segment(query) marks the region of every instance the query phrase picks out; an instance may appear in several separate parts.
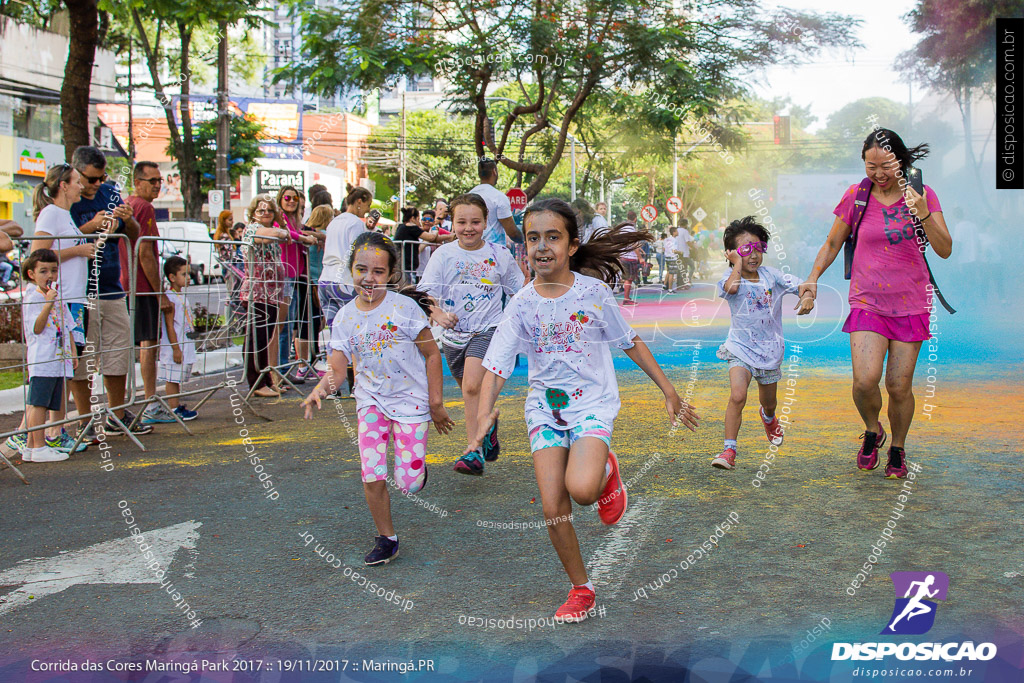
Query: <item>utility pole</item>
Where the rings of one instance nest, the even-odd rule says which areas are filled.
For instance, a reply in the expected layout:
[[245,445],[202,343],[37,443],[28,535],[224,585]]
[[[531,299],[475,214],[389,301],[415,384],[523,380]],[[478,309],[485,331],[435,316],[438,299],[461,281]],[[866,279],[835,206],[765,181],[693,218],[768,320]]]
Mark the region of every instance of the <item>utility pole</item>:
[[406,154],[406,93],[403,88],[402,95],[401,124],[400,127],[400,149],[399,206],[396,208],[395,217],[396,222],[400,220],[400,209],[405,206],[406,178],[406,165],[407,161]]
[[[676,137],[674,133],[673,138],[673,196],[677,197],[679,196],[678,183],[678,153]],[[678,212],[671,215],[673,226],[678,227]]]
[[230,208],[230,182],[229,165],[230,143],[230,118],[228,110],[228,51],[227,22],[222,20],[219,24],[220,39],[218,49],[218,83],[217,102],[218,110],[217,147],[215,159],[216,174],[215,181],[216,188],[223,192],[225,208]]

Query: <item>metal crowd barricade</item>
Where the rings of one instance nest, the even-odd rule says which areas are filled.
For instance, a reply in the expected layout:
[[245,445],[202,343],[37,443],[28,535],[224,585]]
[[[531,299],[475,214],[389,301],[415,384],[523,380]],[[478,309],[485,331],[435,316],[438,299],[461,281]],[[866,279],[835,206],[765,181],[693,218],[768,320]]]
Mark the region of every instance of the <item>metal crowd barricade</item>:
[[[80,428],[71,451],[75,453],[88,427],[94,427],[105,442],[106,434],[106,420],[110,420],[142,449],[141,444],[114,412],[128,407],[130,402],[117,406],[110,405],[109,400],[101,406],[96,398],[96,382],[99,375],[94,369],[89,373],[88,406],[75,406],[76,417],[67,417],[68,395],[71,380],[66,377],[61,411],[47,412],[64,412],[64,418],[55,420],[47,420],[39,426],[28,428],[27,415],[23,410],[22,425],[17,429],[0,433],[0,443],[5,445],[0,451],[0,462],[11,468],[24,483],[30,483],[23,474],[10,460],[10,454],[3,452],[10,437],[62,426],[72,423],[80,423],[88,416],[85,426]],[[130,329],[128,348],[104,348],[102,330],[103,318],[102,307],[97,300],[97,296],[88,294],[88,282],[90,277],[98,274],[99,263],[102,263],[102,251],[96,251],[100,258],[90,258],[86,278],[87,296],[75,302],[63,296],[67,288],[67,283],[61,282],[61,295],[55,300],[63,306],[69,304],[85,304],[90,323],[95,318],[97,331],[95,349],[87,337],[83,358],[78,359],[79,363],[95,363],[103,354],[119,351],[130,352],[132,338]],[[23,374],[22,391],[22,405],[27,407],[28,395],[28,377],[32,374],[27,359],[27,339],[25,335],[24,292],[36,285],[27,280],[17,298],[9,292],[0,305],[5,320],[12,325],[15,317],[20,318],[20,339],[26,346],[25,362],[0,367],[0,371],[21,370]],[[112,240],[126,239],[127,235],[103,233],[77,236],[72,240],[80,244],[91,241],[104,244]],[[73,238],[33,235],[19,239],[30,242],[49,241],[51,249]],[[15,306],[19,312],[17,317],[11,312]],[[70,330],[61,330],[61,334],[71,334]],[[129,253],[129,266],[133,265]],[[126,397],[128,388],[126,379]]]
[[[228,322],[235,313],[232,309],[231,290],[221,293],[208,277],[205,284],[197,286],[206,288],[205,293],[197,293],[190,286],[182,291],[186,320],[197,321],[196,311],[203,310],[202,325],[194,325],[194,336],[192,340],[196,345],[196,365],[202,364],[201,376],[207,379],[223,374],[222,378],[214,384],[188,390],[183,386],[193,378],[185,376],[179,384],[179,392],[174,394],[160,394],[159,371],[155,372],[153,393],[147,397],[143,386],[143,396],[132,403],[139,408],[135,421],[142,419],[148,407],[154,402],[162,406],[189,435],[194,434],[184,420],[168,405],[168,399],[202,395],[194,409],[198,410],[220,389],[227,388],[239,396],[248,407],[253,408],[235,387],[236,382],[230,377],[229,353],[232,339]],[[208,250],[214,251],[223,246],[241,246],[242,242],[201,240],[152,236],[143,236],[138,239],[134,247],[134,262],[138,264],[142,248],[156,242],[157,267],[161,285],[157,291],[138,292],[138,268],[133,268],[130,277],[130,317],[133,333],[138,309],[137,303],[148,297],[162,301],[168,286],[163,265],[170,256],[182,256],[189,264],[191,251]],[[161,350],[168,344],[163,337],[164,313],[161,309],[158,314],[157,337],[154,351],[159,369]],[[222,350],[225,341],[229,348],[223,351],[223,368],[209,373],[209,355]],[[133,372],[132,395],[134,399],[138,389],[135,385]],[[213,334],[199,339],[208,330],[212,330]],[[242,358],[244,363],[246,349],[243,341]],[[193,375],[200,369],[193,366]],[[179,345],[187,340],[179,339]],[[222,316],[225,322],[220,324]]]

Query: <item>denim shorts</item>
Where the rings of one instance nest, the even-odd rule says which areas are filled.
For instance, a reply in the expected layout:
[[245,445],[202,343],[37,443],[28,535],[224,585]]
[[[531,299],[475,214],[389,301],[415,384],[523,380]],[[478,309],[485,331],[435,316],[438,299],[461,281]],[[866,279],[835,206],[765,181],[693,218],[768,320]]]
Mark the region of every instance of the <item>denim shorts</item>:
[[782,376],[781,368],[767,369],[756,369],[734,355],[723,344],[719,348],[716,355],[719,359],[727,361],[730,369],[734,367],[741,367],[748,371],[755,380],[761,385],[765,385],[774,384],[781,380]]

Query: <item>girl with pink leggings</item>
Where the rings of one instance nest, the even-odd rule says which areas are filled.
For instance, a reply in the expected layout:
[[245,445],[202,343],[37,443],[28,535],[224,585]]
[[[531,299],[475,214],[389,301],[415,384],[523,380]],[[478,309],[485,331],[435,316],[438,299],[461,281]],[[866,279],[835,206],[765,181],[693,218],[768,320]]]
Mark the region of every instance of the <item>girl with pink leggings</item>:
[[[387,564],[398,555],[398,539],[391,517],[388,483],[393,483],[407,494],[421,490],[427,481],[426,447],[429,422],[433,422],[439,433],[448,434],[454,425],[443,405],[441,356],[430,330],[427,316],[432,301],[424,294],[408,287],[398,293],[388,288],[401,282],[397,253],[391,241],[379,233],[365,232],[354,241],[349,264],[357,296],[337,313],[331,328],[329,370],[303,404],[307,420],[313,416],[312,406],[321,407],[321,399],[334,391],[345,377],[350,360],[355,369],[355,395],[358,421],[358,443],[364,492],[379,535],[375,537],[375,547],[364,557],[367,565]],[[394,476],[388,478],[387,447],[394,440]]]

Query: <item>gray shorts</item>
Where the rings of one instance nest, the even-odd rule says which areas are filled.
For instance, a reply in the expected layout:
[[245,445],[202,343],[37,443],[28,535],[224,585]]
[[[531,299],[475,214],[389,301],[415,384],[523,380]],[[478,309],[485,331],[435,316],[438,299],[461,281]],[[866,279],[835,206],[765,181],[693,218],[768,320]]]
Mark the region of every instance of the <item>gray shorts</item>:
[[453,377],[462,378],[466,357],[484,358],[496,328],[491,328],[476,335],[463,347],[457,347],[451,346],[446,343],[442,343],[442,349]]
[[748,371],[758,384],[763,385],[776,384],[782,377],[781,368],[767,369],[756,369],[734,355],[723,344],[719,348],[716,354],[717,358],[727,361],[729,368],[736,367],[741,367]]
[[52,411],[59,411],[62,405],[65,381],[63,377],[34,376],[30,378],[27,405],[37,407],[43,407]]

